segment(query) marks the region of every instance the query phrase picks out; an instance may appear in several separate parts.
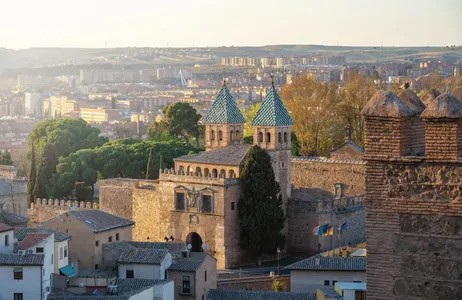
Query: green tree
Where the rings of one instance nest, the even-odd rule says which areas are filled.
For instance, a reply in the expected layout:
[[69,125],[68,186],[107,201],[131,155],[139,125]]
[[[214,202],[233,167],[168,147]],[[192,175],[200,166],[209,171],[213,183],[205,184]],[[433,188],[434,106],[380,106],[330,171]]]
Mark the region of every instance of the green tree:
[[48,144],[47,144],[44,149],[37,173],[37,176],[34,189],[34,196],[37,198],[48,198],[50,191],[50,181],[52,177],[56,170],[56,167],[58,163],[58,158],[55,151],[54,147]]
[[286,288],[285,282],[279,278],[273,278],[272,283],[272,288],[273,292],[281,292],[285,290]]
[[251,122],[258,110],[261,106],[261,102],[259,103],[257,103],[254,105],[249,109],[241,109],[241,111],[245,119],[244,130],[244,137],[253,136],[253,128],[251,124]]
[[2,153],[1,151],[0,154],[0,165],[9,165],[9,166],[13,165],[13,162],[10,151],[8,150],[7,150]]
[[146,171],[146,179],[153,179],[153,169],[152,154],[152,150],[149,150],[149,154],[147,166]]
[[187,139],[195,138],[196,142],[196,145],[198,145],[199,136],[199,132],[198,123],[201,117],[197,112],[190,104],[181,102],[177,102],[167,106],[163,111],[169,125],[169,130],[171,135],[177,137],[183,137]]
[[32,144],[31,149],[31,164],[29,176],[27,189],[28,189],[28,199],[29,203],[30,203],[34,202],[36,198],[34,196],[34,190],[36,181],[37,171],[36,166],[35,149],[34,144]]
[[240,175],[242,182],[242,193],[238,203],[238,208],[240,227],[240,244],[242,248],[259,257],[264,254],[268,254],[275,253],[278,247],[283,248],[285,242],[285,238],[281,232],[284,226],[285,218],[282,206],[282,197],[280,194],[280,187],[275,178],[274,172],[271,163],[271,158],[267,152],[257,146],[253,146],[249,151],[246,156],[243,168]]

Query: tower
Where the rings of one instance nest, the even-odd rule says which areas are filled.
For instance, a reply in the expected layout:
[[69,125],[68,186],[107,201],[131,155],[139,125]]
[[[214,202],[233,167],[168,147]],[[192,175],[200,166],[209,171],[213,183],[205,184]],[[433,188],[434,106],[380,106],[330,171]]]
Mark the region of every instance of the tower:
[[242,144],[243,138],[243,128],[245,120],[234,99],[226,85],[226,82],[224,81],[222,88],[216,98],[204,119],[204,123],[206,127],[205,137],[206,147],[207,151],[235,144]]
[[263,149],[267,150],[271,157],[276,180],[279,182],[284,203],[284,207],[286,207],[287,201],[291,194],[291,178],[290,174],[291,152],[291,128],[293,122],[280,97],[279,96],[273,83],[266,95],[259,110],[257,112],[252,121],[253,131],[253,139],[254,145],[257,145]]

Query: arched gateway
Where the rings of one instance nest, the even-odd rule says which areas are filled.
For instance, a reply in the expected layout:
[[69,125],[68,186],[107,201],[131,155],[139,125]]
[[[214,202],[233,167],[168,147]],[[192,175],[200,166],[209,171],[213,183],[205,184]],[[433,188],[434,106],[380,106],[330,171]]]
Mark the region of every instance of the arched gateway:
[[187,236],[186,241],[187,244],[191,244],[192,248],[191,247],[191,252],[202,252],[202,239],[199,234],[196,233],[196,232],[192,232]]

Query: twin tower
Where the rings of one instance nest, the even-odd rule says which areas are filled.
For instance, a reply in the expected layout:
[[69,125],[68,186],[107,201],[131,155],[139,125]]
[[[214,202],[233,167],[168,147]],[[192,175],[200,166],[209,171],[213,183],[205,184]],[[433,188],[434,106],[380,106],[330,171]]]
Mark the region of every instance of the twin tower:
[[[285,200],[290,196],[290,172],[291,128],[293,122],[276,90],[273,83],[251,123],[253,128],[253,144],[267,150],[271,157],[276,179],[281,184],[281,191],[282,195]],[[206,128],[205,141],[207,151],[212,151],[219,148],[231,146],[243,145],[245,119],[238,107],[225,82],[207,114],[204,118],[204,123]]]

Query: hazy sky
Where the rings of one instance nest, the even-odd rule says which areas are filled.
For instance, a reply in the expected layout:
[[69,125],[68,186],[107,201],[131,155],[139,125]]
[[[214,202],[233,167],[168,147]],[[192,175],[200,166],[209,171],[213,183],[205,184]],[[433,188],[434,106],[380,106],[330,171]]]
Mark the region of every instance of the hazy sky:
[[462,45],[462,0],[226,0],[78,0],[0,0],[0,47],[17,48],[40,47],[65,47],[170,46],[233,46],[283,44],[319,44],[330,45],[389,46]]

